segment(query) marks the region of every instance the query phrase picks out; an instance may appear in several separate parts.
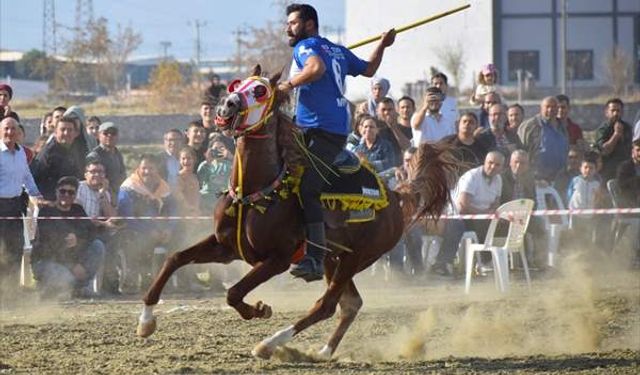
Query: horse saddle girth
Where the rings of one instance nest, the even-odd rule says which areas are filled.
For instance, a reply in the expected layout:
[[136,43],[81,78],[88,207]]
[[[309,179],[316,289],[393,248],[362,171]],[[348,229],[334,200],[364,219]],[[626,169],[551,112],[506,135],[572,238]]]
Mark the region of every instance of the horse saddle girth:
[[363,222],[375,219],[375,212],[387,206],[388,204],[387,189],[384,183],[375,172],[372,167],[365,162],[363,162],[358,170],[347,174],[341,173],[339,177],[331,178],[331,183],[326,185],[321,195],[321,202],[325,210],[325,220],[329,226],[341,226],[347,223],[354,222]]

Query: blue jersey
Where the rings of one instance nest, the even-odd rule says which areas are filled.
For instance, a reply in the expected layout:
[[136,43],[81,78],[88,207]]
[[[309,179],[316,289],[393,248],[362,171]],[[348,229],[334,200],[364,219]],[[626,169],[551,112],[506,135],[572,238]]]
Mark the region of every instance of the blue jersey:
[[302,128],[318,128],[331,133],[343,135],[348,135],[350,131],[350,115],[348,102],[344,96],[346,75],[356,76],[361,74],[366,70],[368,63],[358,58],[347,48],[334,44],[326,39],[318,36],[313,36],[298,42],[294,48],[290,77],[294,76],[302,70],[307,59],[311,56],[319,56],[323,61],[326,69],[321,78],[311,83],[303,85],[297,88],[296,122]]

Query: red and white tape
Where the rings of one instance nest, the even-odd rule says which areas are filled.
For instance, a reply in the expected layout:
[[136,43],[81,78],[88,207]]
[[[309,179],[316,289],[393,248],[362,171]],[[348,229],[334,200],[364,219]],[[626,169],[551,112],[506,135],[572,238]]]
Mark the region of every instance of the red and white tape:
[[[639,214],[640,214],[640,207],[636,208],[617,208],[601,209],[541,210],[532,211],[532,216],[537,216],[584,215]],[[157,217],[145,216],[114,216],[109,218],[114,220],[209,220],[214,218],[211,216],[161,216]],[[0,217],[0,220],[33,219],[42,220],[84,220],[91,219],[104,220],[109,219],[106,217]],[[493,214],[467,214],[463,215],[442,215],[440,219],[469,219],[473,220],[492,219],[496,216]]]
[[[532,216],[550,216],[573,215],[577,216],[584,215],[600,215],[623,214],[636,214],[640,213],[640,208],[611,208],[609,209],[576,209],[554,210],[538,210],[532,211]],[[463,215],[442,215],[441,218],[454,219],[472,219],[470,220],[479,219],[492,219],[496,216],[493,214],[467,214]]]

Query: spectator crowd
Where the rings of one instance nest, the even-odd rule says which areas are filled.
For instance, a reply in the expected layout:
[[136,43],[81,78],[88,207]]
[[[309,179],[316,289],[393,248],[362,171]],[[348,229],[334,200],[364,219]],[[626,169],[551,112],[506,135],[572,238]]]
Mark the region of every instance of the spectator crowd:
[[[234,150],[234,140],[219,132],[214,123],[215,97],[206,95],[200,106],[200,118],[163,134],[163,150],[158,154],[143,154],[136,162],[136,168],[128,172],[118,145],[119,125],[92,116],[87,118],[81,107],[57,107],[42,117],[40,135],[31,147],[24,146],[24,130],[18,114],[10,104],[14,93],[10,85],[0,84],[0,217],[17,218],[34,214],[39,217],[32,238],[31,265],[38,288],[45,297],[69,292],[78,297],[92,297],[96,291],[91,284],[97,273],[101,273],[102,293],[114,295],[142,291],[151,281],[153,256],[185,248],[196,232],[209,230],[195,221],[147,220],[154,217],[210,215],[219,192],[227,188]],[[640,207],[640,120],[633,126],[624,120],[624,103],[615,97],[604,104],[602,122],[591,142],[584,138],[582,128],[571,119],[571,100],[566,94],[542,98],[538,113],[526,113],[520,104],[504,102],[494,65],[488,64],[481,69],[478,84],[467,101],[452,96],[445,73],[435,73],[422,99],[405,96],[395,100],[389,96],[391,83],[385,78],[372,78],[370,97],[354,108],[353,128],[345,147],[369,162],[391,185],[412,178],[412,159],[421,144],[449,144],[460,166],[461,175],[453,192],[450,213],[469,214],[490,213],[505,202],[522,198],[536,199],[536,188],[553,187],[562,198],[562,205],[572,209],[620,207]],[[410,230],[390,254],[390,268],[407,277],[429,273],[451,278],[460,240],[464,232],[474,230],[482,243],[489,221],[449,219]],[[16,289],[25,239],[23,220],[0,219],[0,288]],[[600,215],[576,215],[572,218],[573,238],[581,247],[611,248],[610,225],[611,217]],[[426,231],[441,238],[437,255],[427,262],[422,255]],[[202,286],[195,272],[180,272],[176,288],[187,291]],[[530,263],[543,265],[544,243],[534,240]],[[528,230],[538,239],[546,236],[538,220],[533,220]],[[635,252],[634,267],[640,267],[640,240],[635,227]],[[468,102],[477,109],[458,111],[458,103]],[[478,264],[478,272],[488,272],[487,258]],[[137,217],[133,220],[118,220],[114,217]]]

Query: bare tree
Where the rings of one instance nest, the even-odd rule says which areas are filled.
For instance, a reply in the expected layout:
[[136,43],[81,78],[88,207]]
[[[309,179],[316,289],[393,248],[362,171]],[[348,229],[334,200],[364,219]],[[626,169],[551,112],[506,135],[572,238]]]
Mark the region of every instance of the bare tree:
[[130,27],[122,28],[119,24],[115,36],[110,35],[108,28],[108,20],[102,17],[95,20],[88,22],[80,32],[74,34],[74,38],[64,42],[67,60],[57,72],[54,82],[54,87],[67,91],[105,91],[109,93],[114,93],[123,88],[125,80],[124,75],[124,66],[126,61],[131,54],[142,42],[142,37]]
[[627,83],[631,81],[633,76],[632,69],[633,69],[632,60],[625,50],[616,45],[613,49],[611,54],[606,56],[603,61],[605,75],[608,82],[613,91],[613,94],[618,96],[624,94]]
[[243,58],[243,71],[250,71],[255,64],[260,63],[262,67],[263,72],[272,73],[283,69],[286,71],[291,61],[292,51],[291,47],[289,47],[287,39],[282,26],[277,24],[270,20],[265,27],[259,28],[250,28],[250,39],[244,42],[244,47],[247,52]]
[[464,78],[465,58],[464,49],[460,41],[458,41],[453,44],[437,47],[434,50],[439,62],[447,73],[449,73],[455,84],[455,86],[460,92],[462,82]]

